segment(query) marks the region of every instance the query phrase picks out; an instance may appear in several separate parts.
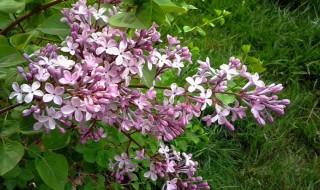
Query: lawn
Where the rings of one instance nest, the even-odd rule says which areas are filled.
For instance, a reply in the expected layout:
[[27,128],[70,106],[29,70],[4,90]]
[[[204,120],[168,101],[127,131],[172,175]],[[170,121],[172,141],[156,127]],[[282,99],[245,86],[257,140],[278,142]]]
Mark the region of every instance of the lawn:
[[[246,58],[242,49],[242,45],[251,45],[251,49],[248,55],[261,61],[267,71],[260,73],[263,79],[270,82],[282,83],[285,87],[285,91],[280,95],[291,99],[291,103],[285,115],[276,117],[276,121],[263,127],[258,126],[252,118],[236,124],[237,131],[232,133],[219,126],[215,126],[205,129],[210,138],[209,142],[193,144],[192,151],[201,163],[202,170],[200,172],[204,178],[209,180],[213,189],[320,189],[320,161],[319,157],[320,149],[320,106],[319,102],[320,88],[318,80],[320,76],[320,34],[319,1],[304,1],[300,3],[294,0],[289,3],[284,1],[279,3],[265,0],[257,1],[239,1],[235,0],[217,1],[197,1],[189,2],[200,9],[190,11],[187,17],[182,17],[176,21],[178,28],[187,25],[192,27],[201,26],[203,18],[213,19],[217,16],[214,10],[225,10],[232,13],[225,17],[225,23],[216,22],[214,27],[208,26],[202,27],[207,34],[201,37],[198,32],[189,32],[184,35],[184,39],[190,44],[199,48],[199,56],[203,61],[207,55],[212,59],[212,64],[217,65],[227,62],[229,57],[234,55],[239,57]],[[244,60],[245,64],[250,64],[250,60]]]

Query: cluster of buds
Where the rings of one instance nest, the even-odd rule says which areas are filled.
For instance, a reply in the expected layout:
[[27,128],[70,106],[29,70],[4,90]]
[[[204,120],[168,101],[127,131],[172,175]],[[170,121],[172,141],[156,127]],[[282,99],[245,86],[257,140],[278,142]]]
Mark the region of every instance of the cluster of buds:
[[[105,127],[116,127],[122,134],[134,131],[147,135],[153,136],[159,140],[170,141],[183,133],[185,128],[193,117],[200,117],[201,111],[212,105],[216,111],[211,115],[202,118],[209,126],[216,121],[234,131],[234,126],[227,118],[230,114],[232,123],[238,118],[243,119],[246,115],[247,105],[260,125],[265,125],[265,118],[272,122],[271,110],[282,115],[289,100],[279,100],[275,94],[282,90],[282,86],[274,84],[267,86],[259,78],[258,74],[251,75],[238,59],[231,58],[228,65],[221,65],[219,69],[212,69],[208,58],[206,62],[198,61],[199,65],[198,71],[194,76],[185,78],[189,85],[185,87],[180,87],[175,83],[168,87],[159,87],[155,84],[160,80],[163,73],[170,69],[175,71],[179,75],[186,63],[192,64],[191,55],[187,47],[181,47],[179,39],[167,35],[168,46],[164,46],[155,23],[149,30],[136,30],[131,38],[124,30],[112,27],[108,22],[110,17],[122,11],[118,8],[108,9],[103,8],[97,9],[86,4],[86,0],[80,0],[70,8],[62,10],[64,17],[62,21],[68,23],[71,29],[70,35],[62,42],[61,46],[50,44],[31,55],[24,55],[30,63],[27,71],[19,66],[18,70],[28,83],[20,85],[15,82],[12,86],[14,90],[10,95],[10,99],[15,97],[19,103],[32,103],[30,108],[23,111],[24,116],[32,115],[37,121],[34,125],[35,130],[44,129],[48,134],[52,130],[57,128],[63,133],[72,127],[79,130],[81,144],[91,139],[95,141],[108,136],[105,132]],[[184,160],[173,148],[170,154],[169,149],[163,145],[158,154],[162,157],[155,162],[151,159],[150,171],[144,175],[156,181],[157,176],[167,179],[164,187],[168,189],[176,189],[177,185],[189,189],[209,189],[207,183],[202,181],[201,177],[193,178],[197,162],[191,161],[191,155],[183,154]],[[114,176],[119,183],[131,178],[129,173],[135,170],[136,165],[132,164],[128,155],[125,153],[115,158],[116,163],[110,165],[113,169],[117,166]],[[233,92],[227,85],[240,76],[250,81],[237,92]],[[151,71],[155,71],[152,87],[139,84],[143,77]],[[235,96],[234,106],[226,105],[218,96],[219,94]],[[160,99],[156,98],[159,92],[164,94],[166,98]],[[184,179],[178,176],[184,174]],[[117,1],[104,1],[108,3]]]

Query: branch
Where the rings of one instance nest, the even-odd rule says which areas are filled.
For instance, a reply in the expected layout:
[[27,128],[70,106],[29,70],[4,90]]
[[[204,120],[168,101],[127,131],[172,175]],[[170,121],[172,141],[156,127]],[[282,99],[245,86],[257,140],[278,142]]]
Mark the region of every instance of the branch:
[[23,103],[20,103],[13,105],[7,107],[0,110],[0,115],[5,112],[20,106],[24,104],[25,104],[25,102],[21,102]]
[[13,28],[17,25],[21,23],[21,22],[35,14],[36,14],[53,6],[62,2],[67,1],[69,0],[56,0],[54,1],[39,7],[33,10],[27,14],[21,17],[15,21],[13,22],[0,32],[0,35],[4,35]]

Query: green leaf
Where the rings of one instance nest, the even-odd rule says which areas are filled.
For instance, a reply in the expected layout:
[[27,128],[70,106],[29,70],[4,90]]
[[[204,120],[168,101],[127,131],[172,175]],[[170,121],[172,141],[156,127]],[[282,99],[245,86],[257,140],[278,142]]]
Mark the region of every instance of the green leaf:
[[96,162],[100,167],[104,168],[108,168],[109,163],[109,159],[113,160],[114,156],[117,154],[115,150],[116,149],[111,149],[109,150],[105,150],[99,151],[96,157]]
[[231,14],[231,12],[224,10],[223,11],[222,15],[225,16],[227,16]]
[[198,28],[197,30],[200,35],[202,36],[206,36],[206,32],[201,28]]
[[184,33],[187,33],[195,29],[195,27],[191,28],[190,26],[184,26],[183,29]]
[[220,10],[214,9],[215,12],[217,16],[220,16],[222,13],[222,11]]
[[[5,36],[1,35],[0,36],[0,45],[9,45],[9,43],[6,38]],[[1,13],[0,12],[0,14],[1,14]],[[0,19],[1,19],[1,18],[0,17]],[[0,21],[0,23],[1,23],[1,22]]]
[[28,44],[32,39],[32,38],[36,37],[39,33],[37,31],[33,30],[34,31],[31,31],[27,33],[18,34],[11,37],[10,40],[11,45],[17,49],[18,50],[24,49],[27,44],[28,46]]
[[132,29],[145,29],[146,27],[139,19],[137,16],[132,13],[128,13],[122,12],[124,13],[117,14],[111,17],[109,20],[110,25],[111,25],[115,27],[134,28]]
[[0,22],[1,20],[0,25],[0,29],[3,29],[7,27],[12,21],[9,15],[9,14],[1,12],[0,13]]
[[157,23],[160,24],[164,23],[165,21],[165,14],[162,10],[159,5],[151,0],[146,0],[146,1],[139,5],[137,9],[136,14],[137,17],[145,26],[150,27],[152,24],[152,20]]
[[172,13],[183,14],[187,12],[187,10],[181,7],[180,7],[173,3],[169,0],[152,0],[157,3],[164,12],[168,13]]
[[142,83],[146,85],[147,87],[151,88],[153,86],[153,82],[156,75],[156,67],[152,67],[152,68],[150,71],[147,64],[145,64],[142,71],[143,74],[142,79]]
[[15,120],[6,120],[3,122],[3,126],[1,128],[0,137],[7,137],[19,131],[19,122]]
[[45,153],[42,159],[37,163],[36,168],[42,180],[50,187],[55,190],[63,190],[66,182],[67,182],[68,170],[68,163],[65,157],[62,155],[51,152],[45,152]]
[[46,149],[55,150],[60,149],[64,147],[69,144],[70,138],[70,131],[69,131],[65,134],[61,134],[61,132],[57,129],[50,131],[50,134],[43,134],[42,136],[42,140],[43,144]]
[[252,70],[252,72],[262,73],[263,72],[267,69],[263,67],[262,64],[263,64],[262,61],[259,60],[259,59],[249,56],[246,57],[246,62],[250,63],[249,66]]
[[186,137],[193,141],[196,145],[200,140],[196,135],[191,132],[186,132]]
[[0,145],[0,174],[1,176],[9,171],[15,167],[24,155],[24,147],[19,142],[15,141],[9,142],[5,142],[3,139],[2,142]]
[[150,27],[151,25],[152,18],[153,6],[153,1],[151,0],[147,0],[140,5],[139,5],[136,11],[136,16],[141,22],[144,26]]
[[21,171],[20,167],[18,166],[20,165],[16,165],[15,167],[2,176],[3,178],[7,180],[8,179],[13,179],[20,175]]
[[1,12],[10,13],[15,13],[23,11],[25,8],[25,0],[0,0],[0,10]]
[[131,183],[131,184],[135,190],[139,190],[140,189],[139,184],[139,182],[134,182],[136,183]]
[[252,66],[252,71],[254,72],[261,73],[265,71],[267,69],[262,66],[262,62],[260,62],[255,64]]
[[55,14],[46,19],[37,29],[38,30],[46,34],[55,35],[64,37],[70,34],[70,28],[68,25],[68,24],[61,22],[60,19],[62,18],[62,14],[60,13],[56,13],[58,14]]
[[251,45],[243,45],[242,47],[242,51],[243,50],[245,54],[248,54],[251,48]]
[[236,98],[235,97],[234,95],[224,94],[217,93],[216,95],[218,99],[222,102],[227,105],[234,102]]
[[165,23],[166,17],[165,13],[164,12],[156,2],[153,2],[152,17],[153,21],[157,23],[157,24],[161,24]]
[[19,51],[11,46],[7,45],[4,45],[0,44],[0,68],[11,67],[17,66],[18,65],[26,61],[23,57],[19,52]]
[[220,18],[219,20],[221,25],[224,25],[225,23],[225,19],[224,18]]
[[90,148],[92,147],[88,148],[86,147],[84,150],[83,157],[84,155],[84,161],[88,162],[89,163],[94,163],[96,161],[99,147],[97,148]]

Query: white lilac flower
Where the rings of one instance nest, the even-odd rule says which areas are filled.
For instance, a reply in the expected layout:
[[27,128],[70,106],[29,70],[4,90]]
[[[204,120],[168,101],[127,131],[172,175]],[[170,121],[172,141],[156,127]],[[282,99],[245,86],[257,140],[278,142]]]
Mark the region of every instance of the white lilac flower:
[[28,94],[24,97],[24,101],[27,103],[29,103],[33,100],[34,96],[38,96],[41,97],[43,96],[43,92],[41,90],[37,90],[40,88],[40,83],[38,81],[34,82],[31,86],[31,88],[29,85],[25,84],[21,85],[21,88],[22,92],[26,93]]
[[9,99],[14,99],[12,98],[16,97],[18,103],[22,103],[23,101],[22,94],[22,90],[20,88],[18,83],[17,82],[13,82],[12,87],[14,90],[15,91],[11,93],[9,97]]
[[186,80],[190,85],[188,89],[189,92],[193,92],[197,89],[201,91],[202,93],[204,90],[204,89],[200,84],[202,83],[202,79],[200,77],[196,77],[195,80],[191,77],[187,77]]

